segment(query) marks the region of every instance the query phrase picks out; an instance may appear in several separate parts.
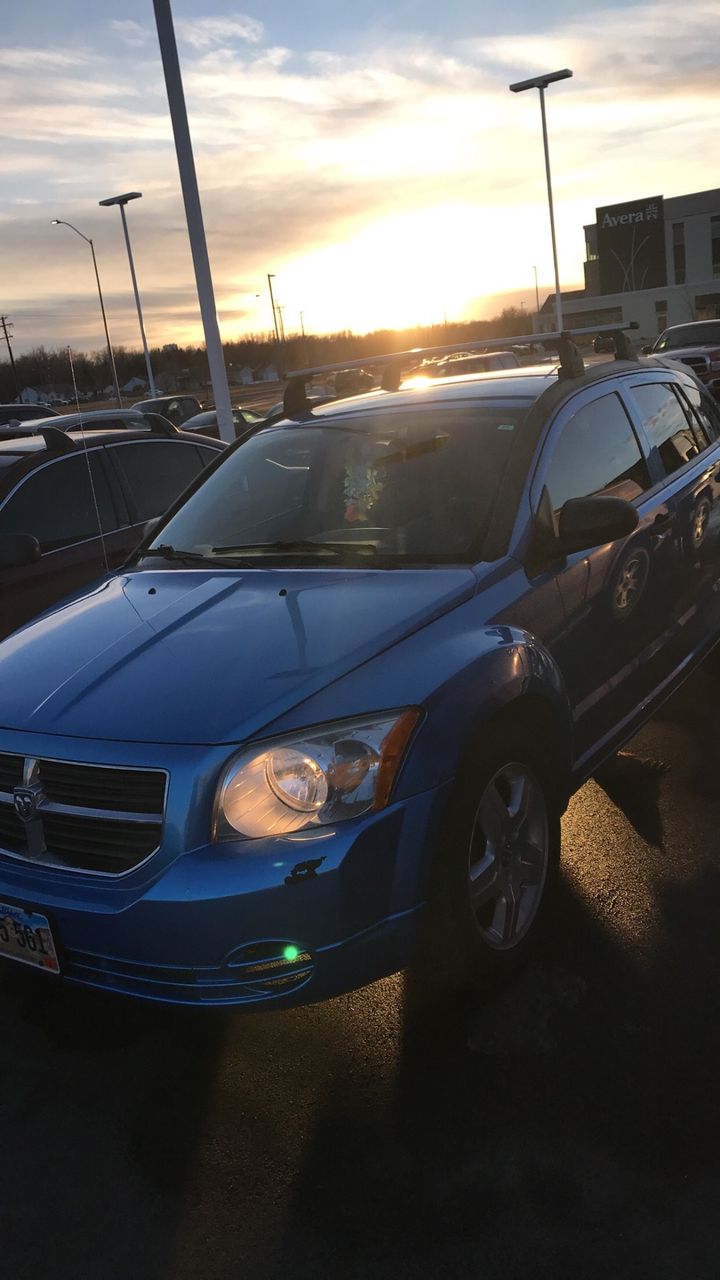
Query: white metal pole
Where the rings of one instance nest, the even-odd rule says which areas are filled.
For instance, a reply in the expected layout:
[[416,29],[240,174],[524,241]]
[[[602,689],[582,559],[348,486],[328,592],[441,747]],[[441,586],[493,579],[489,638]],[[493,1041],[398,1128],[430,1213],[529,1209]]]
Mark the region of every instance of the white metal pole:
[[555,306],[557,331],[563,331],[563,319],[557,253],[550,165],[544,94],[544,87],[540,84],[539,89],[546,173],[549,209],[554,270],[555,282]]
[[151,396],[155,397],[156,391],[144,326],[141,306],[128,230],[124,206],[121,202],[119,206],[120,210],[128,257],[142,341],[149,386]]
[[193,262],[220,438],[229,443],[235,439],[231,403],[215,301],[200,200],[171,9],[170,0],[153,0],[154,9],[173,131]]

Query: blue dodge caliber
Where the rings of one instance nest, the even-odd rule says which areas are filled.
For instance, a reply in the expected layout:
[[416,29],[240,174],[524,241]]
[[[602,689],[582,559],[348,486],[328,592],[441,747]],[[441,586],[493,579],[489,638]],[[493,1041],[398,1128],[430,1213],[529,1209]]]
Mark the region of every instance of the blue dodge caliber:
[[[310,410],[303,403],[303,378],[291,382],[286,419],[261,429],[222,455],[164,517],[125,566],[0,644],[0,954],[86,985],[172,1003],[254,1006],[315,1001],[371,981],[410,963],[420,944],[425,965],[466,981],[511,967],[525,956],[541,926],[559,855],[559,820],[570,794],[639,727],[715,642],[720,632],[720,454],[718,411],[691,373],[676,365],[621,358],[584,370],[574,346],[562,337],[560,366],[400,383],[397,364],[382,389]],[[23,546],[4,533],[0,561],[16,564]]]

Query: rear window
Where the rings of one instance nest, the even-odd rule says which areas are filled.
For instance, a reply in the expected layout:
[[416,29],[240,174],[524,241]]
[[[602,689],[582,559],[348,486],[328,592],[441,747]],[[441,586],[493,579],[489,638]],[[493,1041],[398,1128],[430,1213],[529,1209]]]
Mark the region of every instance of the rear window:
[[643,425],[652,446],[656,448],[666,473],[671,474],[696,457],[705,445],[693,427],[672,386],[654,382],[633,384],[632,392],[641,410]]

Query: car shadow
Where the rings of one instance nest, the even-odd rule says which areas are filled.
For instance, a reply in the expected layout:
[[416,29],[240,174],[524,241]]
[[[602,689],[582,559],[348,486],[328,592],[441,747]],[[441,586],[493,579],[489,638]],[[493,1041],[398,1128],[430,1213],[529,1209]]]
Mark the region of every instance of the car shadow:
[[664,843],[663,826],[659,804],[660,783],[669,766],[661,760],[640,756],[628,751],[623,751],[614,756],[595,773],[594,779],[612,802],[625,816],[637,833],[650,845],[662,850]]

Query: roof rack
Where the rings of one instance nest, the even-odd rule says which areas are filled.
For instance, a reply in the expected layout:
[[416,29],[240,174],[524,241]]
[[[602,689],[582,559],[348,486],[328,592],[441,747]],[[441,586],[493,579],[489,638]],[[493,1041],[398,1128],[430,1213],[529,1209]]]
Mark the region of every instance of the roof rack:
[[383,368],[381,387],[387,391],[397,391],[401,385],[403,370],[410,364],[417,364],[419,358],[447,355],[457,352],[467,352],[536,345],[557,347],[559,358],[558,378],[579,378],[585,370],[582,356],[573,339],[579,337],[590,337],[605,333],[614,337],[616,359],[637,359],[625,331],[639,329],[635,320],[625,325],[611,324],[545,333],[486,338],[469,342],[465,341],[439,346],[410,349],[305,369],[289,373],[284,395],[283,406],[286,416],[292,417],[310,413],[312,408],[306,397],[306,384],[315,376],[351,369],[374,366]]

